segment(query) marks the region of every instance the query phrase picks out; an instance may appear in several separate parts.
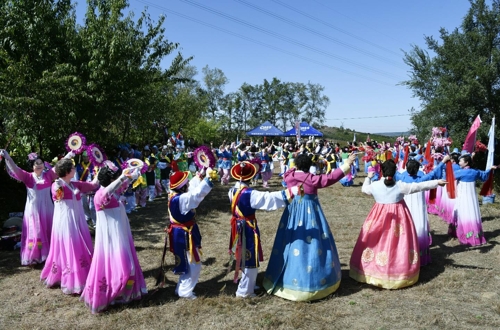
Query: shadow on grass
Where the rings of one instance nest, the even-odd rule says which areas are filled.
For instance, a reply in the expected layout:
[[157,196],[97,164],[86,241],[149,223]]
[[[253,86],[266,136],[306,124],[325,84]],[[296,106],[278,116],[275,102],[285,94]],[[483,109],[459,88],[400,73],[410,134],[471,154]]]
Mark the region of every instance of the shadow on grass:
[[44,263],[32,265],[33,266],[22,266],[20,258],[20,250],[18,249],[16,250],[0,250],[0,282],[2,281],[1,277],[7,277],[33,270],[40,270],[44,268]]
[[493,220],[497,220],[498,218],[494,216],[485,216],[487,217],[482,217],[482,222],[493,221]]
[[431,281],[445,271],[445,268],[450,267],[466,269],[493,269],[486,267],[480,267],[472,265],[466,265],[456,264],[454,260],[448,258],[448,256],[473,250],[477,250],[481,253],[487,253],[493,249],[498,243],[490,240],[500,235],[500,229],[492,232],[485,233],[488,243],[484,245],[471,247],[466,245],[448,246],[444,244],[452,239],[447,234],[433,235],[433,244],[431,247],[431,251],[432,263],[421,268],[419,279],[419,283],[426,283]]

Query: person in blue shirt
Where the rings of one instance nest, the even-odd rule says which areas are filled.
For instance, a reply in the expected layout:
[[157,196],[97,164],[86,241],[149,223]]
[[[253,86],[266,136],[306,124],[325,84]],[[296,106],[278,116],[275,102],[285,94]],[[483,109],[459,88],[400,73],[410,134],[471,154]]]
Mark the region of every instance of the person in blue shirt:
[[456,236],[461,244],[472,246],[482,245],[486,243],[482,227],[482,222],[478,199],[475,184],[476,180],[486,181],[492,169],[497,169],[495,165],[485,171],[483,171],[472,168],[472,156],[469,154],[463,154],[459,159],[459,163],[460,169],[454,173],[457,181],[457,199],[455,203],[455,210],[454,223]]
[[[431,262],[430,249],[429,249],[432,242],[428,218],[427,207],[425,201],[425,195],[424,191],[414,193],[405,195],[404,199],[411,213],[417,236],[419,245],[420,265],[423,266]],[[441,178],[445,163],[451,158],[449,156],[445,156],[441,162],[430,172],[426,174],[420,170],[421,164],[413,158],[418,156],[415,154],[411,154],[410,159],[406,165],[406,171],[402,173],[396,173],[396,181],[401,181],[405,183],[417,183],[439,179]]]

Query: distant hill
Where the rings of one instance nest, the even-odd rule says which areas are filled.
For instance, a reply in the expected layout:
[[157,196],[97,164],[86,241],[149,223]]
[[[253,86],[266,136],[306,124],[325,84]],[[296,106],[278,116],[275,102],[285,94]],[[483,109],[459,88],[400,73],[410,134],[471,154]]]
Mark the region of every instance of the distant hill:
[[409,132],[388,132],[386,133],[377,133],[378,135],[387,136],[393,137],[393,136],[397,137],[400,136],[404,136],[406,137],[412,134]]
[[395,137],[405,134],[405,136],[408,136],[408,133],[393,132],[391,133],[378,133],[374,134],[370,133],[356,132],[350,129],[341,128],[335,127],[324,126],[318,129],[324,134],[324,138],[328,140],[332,140],[334,143],[338,142],[342,145],[348,142],[353,141],[355,133],[357,143],[358,142],[366,142],[369,135],[371,141],[375,140],[381,142],[379,141],[384,141],[393,142]]

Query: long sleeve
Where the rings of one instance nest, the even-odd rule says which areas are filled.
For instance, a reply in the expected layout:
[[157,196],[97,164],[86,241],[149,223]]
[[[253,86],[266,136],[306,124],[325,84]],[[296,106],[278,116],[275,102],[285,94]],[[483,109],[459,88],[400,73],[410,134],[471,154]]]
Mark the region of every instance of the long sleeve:
[[191,191],[184,193],[179,196],[179,208],[181,213],[184,214],[188,213],[189,211],[198,207],[198,206],[205,197],[213,188],[213,183],[206,177],[196,188]]
[[110,184],[105,188],[105,192],[106,196],[111,196],[117,191],[124,185],[126,184],[128,188],[129,181],[128,183],[129,179],[128,178],[124,176],[119,176],[121,177],[117,179]]
[[430,180],[432,181],[428,181],[416,183],[411,183],[397,182],[398,185],[402,193],[406,195],[407,194],[411,194],[417,192],[433,189],[437,187],[438,185],[438,180]]
[[[310,185],[317,188],[322,188],[327,187],[337,182],[344,177],[346,173],[344,169],[346,168],[342,167],[340,168],[330,172],[329,174],[313,175],[310,176]],[[351,166],[347,166],[347,174],[349,171]]]
[[477,170],[476,178],[479,180],[483,181],[483,182],[487,180],[489,176],[491,169],[489,169],[485,171]]
[[371,182],[370,178],[366,177],[363,184],[362,189],[362,193],[364,193],[368,195],[372,195],[371,188]]
[[270,211],[285,207],[287,204],[287,199],[285,191],[267,192],[263,192],[255,190],[252,190],[250,198],[250,203],[252,208],[257,209]]
[[433,169],[433,170],[419,179],[418,182],[428,181],[430,180],[434,180],[442,178],[443,168],[445,165],[445,163],[441,162]]
[[10,156],[6,154],[4,158],[5,159],[6,167],[8,174],[14,179],[22,182],[29,186],[29,182],[30,180],[31,174],[23,170],[17,166],[17,165]]
[[94,191],[99,188],[99,183],[97,182],[90,182],[80,181],[76,181],[72,184],[80,190],[80,192],[85,193],[89,192]]

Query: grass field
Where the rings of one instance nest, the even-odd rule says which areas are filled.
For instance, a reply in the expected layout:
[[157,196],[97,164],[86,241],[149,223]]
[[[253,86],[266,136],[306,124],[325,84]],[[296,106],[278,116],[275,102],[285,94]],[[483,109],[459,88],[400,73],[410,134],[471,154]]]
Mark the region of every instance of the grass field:
[[[197,218],[203,237],[203,267],[199,283],[195,290],[199,298],[195,300],[178,299],[173,293],[178,278],[169,271],[165,287],[155,287],[155,278],[163,249],[164,235],[163,230],[167,220],[166,198],[159,198],[130,217],[136,248],[149,291],[148,295],[141,300],[127,305],[113,307],[100,315],[92,315],[77,296],[65,296],[59,288],[46,289],[39,280],[41,267],[29,268],[20,266],[19,251],[0,251],[0,329],[236,329],[436,329],[500,329],[500,209],[496,203],[481,206],[485,236],[489,242],[485,245],[473,248],[465,247],[447,237],[447,225],[436,216],[430,215],[430,223],[433,240],[431,264],[422,268],[419,282],[412,287],[392,291],[361,284],[348,277],[350,255],[364,220],[374,202],[372,197],[361,193],[363,174],[355,180],[355,186],[346,189],[339,184],[320,190],[319,199],[335,238],[342,265],[342,281],[338,290],[323,300],[310,303],[291,302],[260,291],[255,299],[235,298],[236,285],[232,280],[234,272],[228,272],[229,257],[228,252],[230,207],[227,197],[228,186],[217,185],[197,209]],[[261,283],[282,210],[271,212],[257,212],[266,262],[261,266],[257,283]],[[270,190],[281,190],[280,180],[274,176]],[[167,260],[170,266],[173,262],[173,257],[168,253]]]

